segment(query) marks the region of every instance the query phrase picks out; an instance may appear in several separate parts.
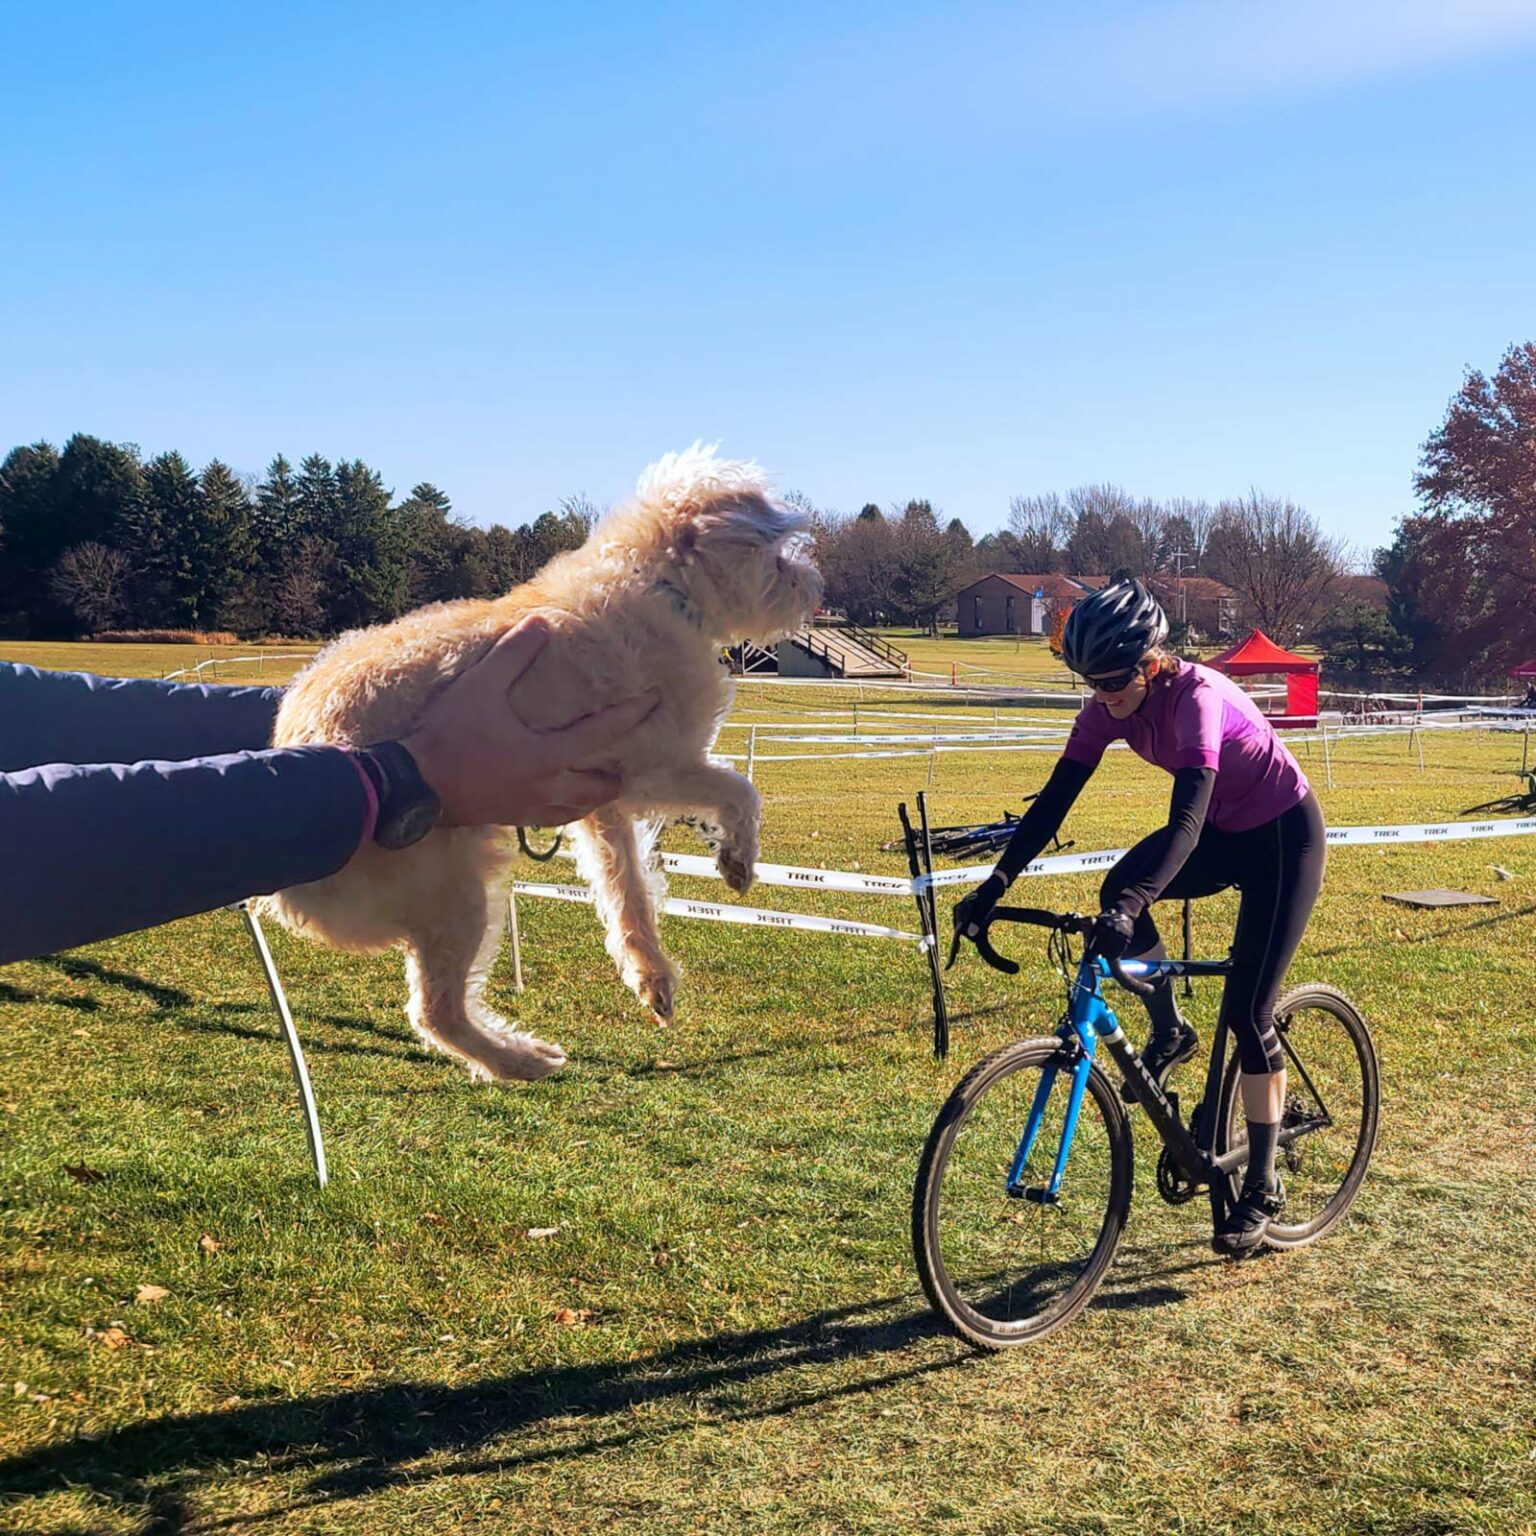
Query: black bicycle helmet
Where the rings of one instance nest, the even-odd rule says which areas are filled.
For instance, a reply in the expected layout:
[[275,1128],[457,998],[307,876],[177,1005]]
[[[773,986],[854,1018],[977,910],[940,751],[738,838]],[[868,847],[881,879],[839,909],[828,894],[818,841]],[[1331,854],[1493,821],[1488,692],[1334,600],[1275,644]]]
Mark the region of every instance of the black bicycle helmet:
[[1083,676],[1112,676],[1136,666],[1144,656],[1167,638],[1168,624],[1164,611],[1148,589],[1138,579],[1126,578],[1112,583],[1075,603],[1062,633],[1062,659],[1071,670]]

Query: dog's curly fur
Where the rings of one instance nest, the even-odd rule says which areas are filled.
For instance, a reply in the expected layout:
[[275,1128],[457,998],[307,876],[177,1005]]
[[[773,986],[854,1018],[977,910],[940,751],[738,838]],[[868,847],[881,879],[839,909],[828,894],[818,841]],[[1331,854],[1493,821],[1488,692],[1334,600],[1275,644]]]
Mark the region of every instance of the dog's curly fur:
[[[699,444],[648,468],[633,499],[604,518],[581,549],[558,556],[531,581],[498,599],[451,602],[420,609],[393,623],[345,635],[319,653],[288,689],[277,718],[273,745],[363,744],[410,735],[429,700],[524,616],[547,615],[552,638],[510,695],[516,712],[534,728],[552,728],[590,710],[659,686],[659,707],[623,744],[619,757],[583,765],[619,771],[622,796],[573,827],[579,868],[593,886],[609,949],[623,979],[663,1022],[672,1016],[677,970],[661,948],[656,919],[661,877],[649,866],[646,821],[673,815],[690,816],[716,850],[719,870],[733,892],[748,890],[757,856],[761,797],[745,778],[707,756],[731,700],[732,685],[719,657],[725,644],[786,636],[806,621],[820,596],[821,579],[801,555],[803,519],[772,499],[764,472],[755,464],[724,461]],[[513,1030],[482,1001],[484,978],[501,942],[498,894],[512,857],[504,831],[483,828],[436,829],[410,848],[392,853],[368,843],[336,875],[269,897],[268,908],[283,924],[347,950],[406,949],[410,991],[407,1015],[424,1041],[467,1062],[474,1077],[534,1079],[557,1069],[566,1059],[559,1047]]]

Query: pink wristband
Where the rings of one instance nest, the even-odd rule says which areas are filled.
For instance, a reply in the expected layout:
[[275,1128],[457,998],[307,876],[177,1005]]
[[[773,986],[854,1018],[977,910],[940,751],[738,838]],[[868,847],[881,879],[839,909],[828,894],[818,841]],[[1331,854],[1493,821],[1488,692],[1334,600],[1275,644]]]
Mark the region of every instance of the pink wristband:
[[379,802],[378,795],[370,775],[356,755],[348,753],[348,758],[352,763],[362,783],[365,794],[365,817],[359,840],[359,847],[371,841],[376,829],[379,810]]

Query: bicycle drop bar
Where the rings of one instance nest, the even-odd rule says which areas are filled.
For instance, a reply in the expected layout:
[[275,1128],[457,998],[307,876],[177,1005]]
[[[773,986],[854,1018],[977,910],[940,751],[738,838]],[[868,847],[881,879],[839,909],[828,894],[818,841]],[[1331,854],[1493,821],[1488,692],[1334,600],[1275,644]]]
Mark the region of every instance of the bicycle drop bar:
[[[1020,969],[1019,963],[1002,955],[992,946],[988,930],[993,922],[1010,922],[1042,927],[1087,938],[1093,931],[1095,919],[1078,914],[1062,914],[1031,907],[996,906],[983,920],[976,935],[970,936],[983,960],[991,967],[1005,974],[1017,974]],[[1135,995],[1151,995],[1154,987],[1126,973],[1118,957],[1104,957],[1110,973],[1118,984]],[[952,963],[961,935],[957,929],[950,957]]]

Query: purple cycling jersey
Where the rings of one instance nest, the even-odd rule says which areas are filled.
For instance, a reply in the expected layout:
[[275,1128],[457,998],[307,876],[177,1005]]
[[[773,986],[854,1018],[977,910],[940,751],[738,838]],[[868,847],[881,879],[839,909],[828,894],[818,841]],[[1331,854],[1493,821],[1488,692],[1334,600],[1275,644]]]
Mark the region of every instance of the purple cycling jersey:
[[1120,738],[1143,759],[1171,772],[1191,767],[1216,769],[1216,780],[1206,820],[1223,832],[1243,832],[1273,820],[1306,798],[1310,786],[1299,766],[1250,697],[1224,674],[1185,661],[1168,684],[1154,682],[1141,706],[1125,720],[1115,720],[1101,701],[1094,697],[1079,713],[1062,755],[1091,769],[1097,766],[1107,745]]

